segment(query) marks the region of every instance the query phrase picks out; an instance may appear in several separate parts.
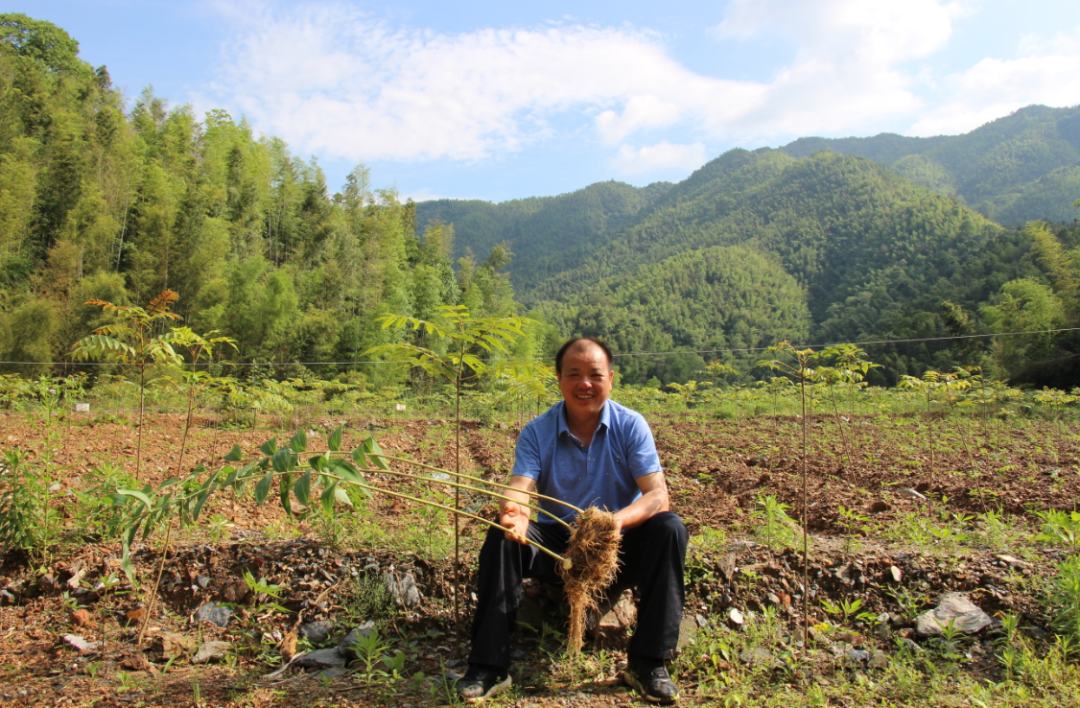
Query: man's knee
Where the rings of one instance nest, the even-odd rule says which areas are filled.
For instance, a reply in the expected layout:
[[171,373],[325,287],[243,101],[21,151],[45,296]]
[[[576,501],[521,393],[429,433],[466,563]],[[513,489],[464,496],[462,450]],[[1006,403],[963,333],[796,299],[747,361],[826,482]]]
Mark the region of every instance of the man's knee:
[[688,532],[682,519],[674,512],[667,511],[656,514],[645,523],[649,535],[659,537],[669,537],[684,546],[688,540]]

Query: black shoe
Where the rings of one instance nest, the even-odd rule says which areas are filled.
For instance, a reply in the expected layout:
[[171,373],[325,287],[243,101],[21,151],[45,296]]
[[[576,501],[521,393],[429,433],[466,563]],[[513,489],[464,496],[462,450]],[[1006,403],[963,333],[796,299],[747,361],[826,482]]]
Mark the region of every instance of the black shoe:
[[470,664],[467,673],[456,683],[456,690],[459,697],[467,702],[473,703],[495,696],[509,688],[513,684],[507,670],[478,664]]
[[636,690],[646,701],[655,703],[666,704],[674,703],[678,698],[678,687],[671,678],[663,660],[645,657],[630,657],[624,676],[625,682]]

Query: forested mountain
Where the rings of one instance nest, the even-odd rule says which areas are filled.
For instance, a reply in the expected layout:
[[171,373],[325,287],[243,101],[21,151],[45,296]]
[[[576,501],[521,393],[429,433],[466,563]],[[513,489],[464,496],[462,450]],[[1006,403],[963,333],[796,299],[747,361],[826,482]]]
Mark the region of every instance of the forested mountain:
[[413,203],[401,203],[394,191],[372,189],[365,168],[354,169],[340,193],[330,194],[318,164],[292,155],[283,140],[253,137],[249,124],[216,110],[200,121],[187,106],[171,108],[147,88],[128,112],[103,66],[95,70],[77,57],[78,44],[60,28],[22,15],[0,15],[0,360],[16,362],[60,361],[75,342],[103,321],[101,308],[83,304],[89,298],[142,306],[165,288],[181,294],[175,309],[196,332],[216,330],[237,340],[240,361],[336,361],[360,359],[367,348],[395,335],[374,320],[384,312],[428,317],[437,305],[466,303],[476,315],[504,315],[516,311],[499,253],[454,272],[450,260],[451,229],[438,227],[418,236]]
[[[999,215],[1080,196],[1075,177],[1078,111],[1031,107],[962,137],[922,139],[889,136],[847,141],[798,141],[781,150],[729,151],[677,184],[658,183],[641,189],[610,181],[565,195],[508,202],[401,202],[393,190],[373,189],[365,168],[357,166],[339,192],[332,194],[317,163],[294,156],[279,138],[254,136],[248,124],[216,110],[199,119],[187,106],[172,108],[148,88],[128,109],[102,66],[96,70],[78,59],[76,41],[52,24],[6,13],[0,16],[0,360],[7,362],[63,361],[75,341],[106,320],[90,298],[140,306],[167,288],[181,294],[176,309],[197,332],[218,331],[238,342],[234,360],[253,362],[356,361],[370,347],[403,335],[378,325],[385,313],[430,317],[441,304],[465,304],[474,315],[495,317],[523,311],[510,289],[541,323],[515,354],[551,354],[558,337],[584,333],[609,338],[619,353],[682,352],[619,359],[624,382],[700,379],[706,361],[723,358],[751,376],[758,350],[782,340],[830,343],[1053,329],[1080,325],[1080,227],[1054,228],[1038,223],[1010,231],[966,206],[964,201]],[[875,383],[894,383],[898,375],[974,362],[1026,382],[1076,385],[1070,365],[1080,344],[1064,334],[956,342],[915,342],[866,347],[879,364]],[[385,381],[385,368],[358,366],[368,377]],[[37,372],[40,368],[10,362],[2,371]],[[305,373],[298,364],[275,375]],[[319,375],[342,373],[327,365]]]
[[[731,150],[645,204],[618,233],[611,231],[561,247],[558,231],[517,232],[507,243],[518,255],[510,271],[519,298],[564,332],[604,336],[617,343],[622,351],[704,351],[764,347],[784,338],[825,343],[939,337],[966,322],[972,335],[1007,282],[1023,279],[1046,286],[1046,270],[1032,252],[1032,237],[999,226],[938,190],[922,186],[865,157],[821,151],[797,158],[783,150]],[[899,374],[978,362],[990,352],[928,342],[870,347],[874,359],[887,367],[875,375],[880,383],[894,382]],[[686,378],[714,354],[621,361],[629,380]],[[549,200],[549,211],[568,208],[567,195]],[[880,155],[897,152],[895,144],[881,140]],[[457,229],[459,246],[471,242],[467,228]],[[931,139],[918,143],[930,149],[943,147],[945,140]],[[716,271],[719,257],[735,269]],[[744,369],[756,354],[745,354]],[[492,214],[503,205],[485,205]],[[994,323],[991,309],[982,320]]]
[[[419,224],[452,223],[456,231],[467,234],[467,241],[458,249],[464,256],[465,249],[486,254],[499,243],[510,243],[514,258],[510,266],[516,289],[526,290],[545,278],[561,272],[575,257],[599,247],[618,233],[671,188],[671,183],[656,183],[640,189],[623,183],[611,181],[592,185],[562,196],[513,200],[496,205],[480,200],[433,200],[417,204],[417,220]],[[552,247],[557,245],[561,257],[560,261],[551,262]]]
[[863,156],[889,167],[906,178],[945,194],[959,198],[978,212],[1004,225],[1012,226],[1039,219],[1069,223],[1077,217],[1073,202],[1080,193],[1080,106],[1059,109],[1033,104],[963,135],[913,138],[888,133],[866,138],[825,139],[821,138],[801,138],[779,149],[795,157],[806,157],[819,150]]

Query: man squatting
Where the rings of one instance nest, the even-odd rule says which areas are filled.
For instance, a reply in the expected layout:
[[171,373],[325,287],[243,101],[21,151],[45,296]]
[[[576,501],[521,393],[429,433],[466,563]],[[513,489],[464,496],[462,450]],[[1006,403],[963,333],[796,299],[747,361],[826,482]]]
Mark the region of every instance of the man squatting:
[[[640,599],[636,630],[628,646],[628,667],[623,678],[648,701],[667,704],[676,700],[679,690],[670,677],[664,661],[675,657],[684,600],[683,579],[688,533],[681,519],[671,511],[667,487],[650,428],[642,415],[609,399],[613,384],[612,353],[606,345],[592,337],[569,340],[556,355],[556,375],[563,400],[526,425],[519,436],[508,498],[501,506],[500,523],[510,531],[490,528],[479,557],[478,601],[473,623],[468,672],[456,683],[460,697],[472,703],[497,694],[510,686],[510,632],[515,623],[523,577],[531,577],[559,586],[554,560],[528,543],[533,541],[561,554],[568,545],[569,531],[542,513],[534,522],[526,506],[532,491],[585,508],[592,506],[614,511],[621,537],[616,587],[636,587]],[[541,507],[570,522],[575,513],[561,505],[541,499]]]

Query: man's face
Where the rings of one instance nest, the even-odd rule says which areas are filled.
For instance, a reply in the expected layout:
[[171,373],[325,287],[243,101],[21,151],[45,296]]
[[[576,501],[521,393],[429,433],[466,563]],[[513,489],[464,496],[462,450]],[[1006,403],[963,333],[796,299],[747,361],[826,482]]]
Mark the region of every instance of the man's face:
[[602,349],[594,344],[588,343],[579,347],[574,347],[564,354],[561,370],[558,379],[559,387],[565,402],[568,414],[578,418],[590,417],[599,414],[610,394],[612,388],[613,374]]

